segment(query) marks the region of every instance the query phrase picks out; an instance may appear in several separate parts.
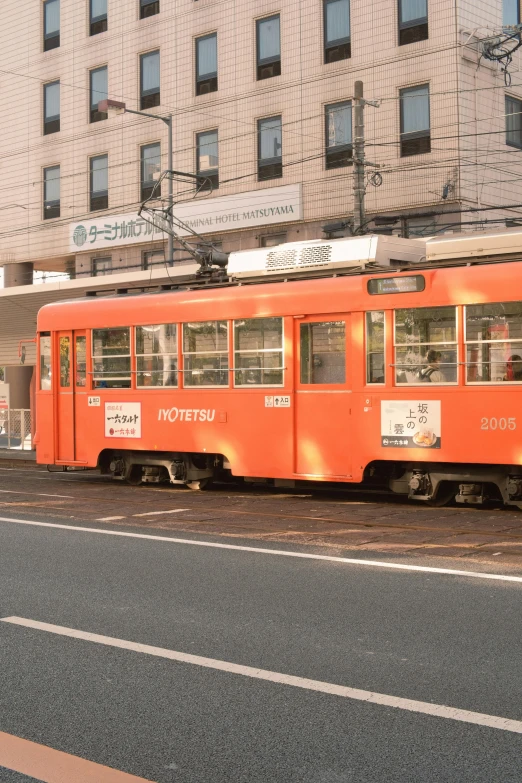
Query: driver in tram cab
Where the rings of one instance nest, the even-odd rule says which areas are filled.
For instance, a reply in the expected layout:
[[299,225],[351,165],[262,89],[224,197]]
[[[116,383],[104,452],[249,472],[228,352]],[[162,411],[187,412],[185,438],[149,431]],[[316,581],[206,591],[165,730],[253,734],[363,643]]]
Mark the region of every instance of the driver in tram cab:
[[426,366],[419,371],[419,377],[422,382],[426,382],[441,383],[445,381],[444,375],[440,369],[441,352],[434,350],[429,350],[426,360]]

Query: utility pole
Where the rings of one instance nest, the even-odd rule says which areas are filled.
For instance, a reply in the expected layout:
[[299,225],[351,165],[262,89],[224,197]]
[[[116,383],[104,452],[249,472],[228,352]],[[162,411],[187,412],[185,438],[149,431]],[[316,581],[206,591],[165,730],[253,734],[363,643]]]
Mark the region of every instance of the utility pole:
[[367,104],[378,108],[381,101],[368,101],[364,99],[363,81],[356,81],[354,87],[354,141],[353,145],[354,153],[354,169],[353,180],[354,202],[353,235],[364,233],[366,221],[365,204],[366,182],[365,184],[366,167],[379,168],[379,165],[371,163],[365,159],[365,140],[364,109]]

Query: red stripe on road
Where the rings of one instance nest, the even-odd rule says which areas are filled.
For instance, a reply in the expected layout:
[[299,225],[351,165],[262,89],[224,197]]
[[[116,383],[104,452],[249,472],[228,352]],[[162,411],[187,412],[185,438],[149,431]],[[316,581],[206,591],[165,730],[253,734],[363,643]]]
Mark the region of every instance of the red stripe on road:
[[112,768],[29,741],[15,736],[0,732],[0,766],[29,776],[45,783],[108,783],[154,783],[149,780],[116,770]]

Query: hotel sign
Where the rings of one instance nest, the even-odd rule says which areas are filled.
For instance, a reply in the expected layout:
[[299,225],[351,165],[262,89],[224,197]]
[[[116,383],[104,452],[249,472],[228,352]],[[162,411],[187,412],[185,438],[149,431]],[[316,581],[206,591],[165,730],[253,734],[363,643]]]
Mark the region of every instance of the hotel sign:
[[[218,233],[225,231],[297,221],[302,219],[302,196],[300,183],[281,187],[269,188],[218,198],[202,198],[176,205],[174,215],[199,234]],[[166,240],[166,234],[149,223],[135,213],[121,215],[108,215],[98,218],[70,224],[69,251],[74,252],[89,251],[131,244],[142,244],[155,240]]]

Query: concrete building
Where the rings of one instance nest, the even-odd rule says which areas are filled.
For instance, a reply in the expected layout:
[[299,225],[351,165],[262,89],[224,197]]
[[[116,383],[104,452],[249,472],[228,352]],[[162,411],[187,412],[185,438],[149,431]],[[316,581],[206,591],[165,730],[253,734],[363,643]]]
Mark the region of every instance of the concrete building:
[[[483,57],[484,42],[520,20],[516,2],[495,0],[119,0],[24,0],[6,5],[0,34],[4,65],[0,81],[4,107],[1,115],[0,260],[15,308],[0,307],[0,363],[14,379],[19,339],[33,336],[36,310],[22,304],[31,293],[16,287],[32,282],[34,270],[71,274],[91,288],[108,281],[97,278],[116,272],[139,286],[151,276],[165,278],[165,238],[137,220],[137,209],[154,185],[157,173],[167,168],[167,127],[163,122],[127,113],[109,117],[98,111],[98,101],[110,97],[132,109],[173,116],[174,169],[207,175],[214,185],[194,199],[175,183],[179,214],[202,234],[230,250],[324,236],[324,225],[349,223],[353,214],[352,109],[355,80],[363,80],[365,97],[380,104],[365,107],[366,157],[381,168],[367,170],[366,214],[392,230],[407,229],[412,235],[484,225],[484,220],[518,220],[522,201],[522,121],[522,79],[518,52],[510,65],[511,85],[506,87],[502,64]],[[56,285],[60,296],[78,295],[77,282]],[[35,363],[32,345],[27,345],[26,366]]]

